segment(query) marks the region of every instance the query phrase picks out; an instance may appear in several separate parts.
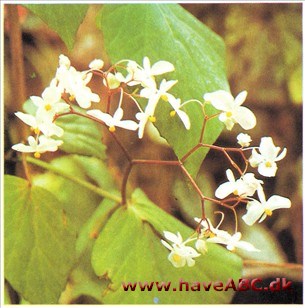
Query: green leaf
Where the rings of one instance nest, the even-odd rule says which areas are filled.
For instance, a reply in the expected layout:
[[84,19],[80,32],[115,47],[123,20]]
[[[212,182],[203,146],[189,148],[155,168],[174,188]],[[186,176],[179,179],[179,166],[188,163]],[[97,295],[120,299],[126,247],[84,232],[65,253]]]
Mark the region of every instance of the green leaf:
[[99,279],[95,274],[92,268],[91,261],[92,248],[97,236],[115,209],[117,208],[118,204],[112,200],[104,199],[82,228],[76,243],[76,248],[78,259],[78,265],[72,272],[69,278],[69,282],[65,291],[62,295],[60,303],[62,304],[74,302],[81,296],[89,296],[102,304],[102,298],[103,290],[106,289],[109,282],[105,279]]
[[[66,215],[72,220],[73,224],[77,230],[87,221],[101,201],[101,197],[95,194],[90,190],[52,172],[45,172],[47,173],[36,175],[33,179],[33,183],[38,186],[42,187],[54,194],[63,205]],[[90,157],[75,155],[68,155],[52,160],[51,165],[59,169],[63,169],[67,173],[85,181],[94,181],[98,187],[99,186],[108,191],[114,190],[114,182],[105,164],[100,160],[94,157]]]
[[[204,93],[221,89],[229,90],[225,72],[225,65],[224,61],[225,55],[223,40],[210,30],[190,14],[177,4],[132,4],[112,5],[104,5],[97,21],[99,27],[103,30],[106,51],[113,63],[122,59],[131,59],[141,63],[144,56],[148,56],[152,63],[161,60],[171,61],[175,66],[175,72],[163,78],[178,79],[178,83],[173,89],[173,93],[184,101],[193,98],[201,100]],[[189,150],[196,145],[199,140],[203,117],[201,107],[197,104],[188,104],[185,108],[191,120],[191,129],[187,132],[179,119],[169,117],[170,107],[162,101],[156,111],[157,120],[156,125],[161,134],[173,148],[176,154],[180,158]],[[195,176],[208,150],[201,148],[188,159],[186,167]],[[205,142],[213,144],[224,126],[216,119],[209,122],[205,133]],[[209,106],[206,111],[210,114],[216,110]]]
[[[179,230],[184,238],[191,235],[194,231],[163,211],[147,199],[143,192],[136,190],[133,195],[132,200],[126,209],[122,207],[115,211],[101,232],[94,246],[92,256],[92,263],[95,273],[99,276],[105,276],[111,281],[103,298],[104,304],[153,304],[156,300],[161,304],[219,304],[229,303],[233,295],[232,291],[218,292],[212,289],[202,295],[203,289],[199,292],[176,292],[171,289],[178,287],[180,279],[189,282],[190,288],[194,282],[202,282],[208,282],[222,281],[225,285],[229,278],[237,280],[241,274],[241,258],[217,245],[208,245],[208,253],[196,259],[195,267],[174,268],[167,258],[169,252],[160,242],[164,229],[175,233]],[[158,291],[156,287],[149,291],[141,291],[139,287],[133,292],[123,290],[122,283],[134,283],[139,281],[143,283],[160,281],[172,283],[169,291]]]
[[12,176],[5,176],[4,183],[4,232],[5,252],[4,250],[5,263],[4,268],[5,276],[15,290],[26,300],[34,304],[53,304],[57,303],[61,292],[64,288],[70,271],[74,264],[75,253],[75,235],[71,230],[71,222],[67,219],[63,219],[63,208],[61,203],[49,192],[41,188],[34,185],[30,186],[28,182],[23,179]]
[[[56,124],[61,127],[64,131],[64,135],[58,139],[63,140],[63,144],[59,148],[67,153],[85,155],[90,156],[94,156],[105,160],[106,155],[105,153],[106,149],[105,145],[101,142],[102,136],[101,131],[97,125],[91,120],[75,115],[68,115],[57,119]],[[23,107],[24,111],[30,114],[34,115],[37,108],[30,99],[24,103]],[[77,111],[81,112],[81,108],[73,107]]]
[[[177,201],[177,205],[184,220],[191,226],[195,226],[196,224],[194,217],[201,217],[202,213],[200,204],[201,204],[200,198],[198,194],[186,179],[180,177],[176,179],[173,188],[173,195]],[[197,177],[196,182],[198,186],[202,192],[204,196],[214,196],[215,190],[213,180],[211,174],[207,173],[200,172]],[[215,206],[212,202],[205,200],[205,215],[211,219],[212,224],[214,224],[213,215],[214,217]]]
[[77,31],[85,16],[88,9],[88,4],[25,4],[23,5],[29,9],[43,21],[53,30],[57,32],[70,51],[72,49],[74,44]]

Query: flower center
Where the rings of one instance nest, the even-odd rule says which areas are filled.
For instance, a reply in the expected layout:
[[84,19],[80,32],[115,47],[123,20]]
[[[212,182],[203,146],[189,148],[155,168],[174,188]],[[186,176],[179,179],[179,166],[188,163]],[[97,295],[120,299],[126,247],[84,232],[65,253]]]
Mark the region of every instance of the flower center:
[[33,131],[37,136],[40,132],[39,128],[37,128],[31,127],[31,131]]
[[265,209],[265,213],[267,216],[271,216],[272,215],[272,211],[269,209]]
[[168,99],[167,95],[163,94],[162,96],[161,94],[161,99],[165,101],[166,103],[168,100]]
[[174,110],[173,109],[170,113],[170,116],[173,117],[176,115],[176,111]]
[[269,161],[268,160],[265,164],[266,167],[268,168],[272,167],[272,163]]
[[69,97],[69,101],[72,101],[70,102],[74,101],[75,97],[74,95],[70,95]]
[[238,192],[237,188],[236,190],[233,191],[234,196],[235,195],[239,195]]
[[149,118],[148,118],[150,122],[155,123],[156,121],[156,117],[154,116],[149,116]]
[[229,111],[227,113],[226,111],[226,115],[228,118],[232,117],[232,113],[233,112]]
[[49,111],[53,108],[52,107],[50,104],[46,104],[45,106],[45,110],[48,111]]
[[116,130],[115,126],[110,126],[109,129],[110,132],[115,132]]
[[207,230],[204,232],[204,236],[207,238],[212,238],[216,236],[211,230]]
[[181,260],[181,256],[177,254],[174,254],[173,257],[173,261],[175,262],[179,262]]
[[41,156],[41,154],[39,152],[35,152],[34,155],[35,158],[39,159]]

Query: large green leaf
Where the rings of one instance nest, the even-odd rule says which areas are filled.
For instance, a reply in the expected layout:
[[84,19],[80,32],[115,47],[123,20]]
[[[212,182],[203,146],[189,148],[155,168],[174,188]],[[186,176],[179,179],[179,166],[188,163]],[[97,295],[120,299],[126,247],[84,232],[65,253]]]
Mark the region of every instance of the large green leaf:
[[[105,47],[113,63],[122,59],[132,59],[141,64],[144,56],[148,56],[152,62],[163,60],[171,61],[175,66],[175,72],[169,75],[173,79],[178,79],[178,83],[173,89],[173,93],[184,101],[192,98],[201,99],[204,93],[221,89],[228,90],[229,88],[226,77],[224,59],[225,55],[223,40],[201,23],[177,4],[134,4],[112,5],[104,5],[97,21],[104,34]],[[169,117],[170,107],[162,103],[158,106],[156,127],[173,148],[176,154],[180,158],[198,142],[202,125],[203,116],[199,104],[189,104],[185,108],[191,119],[191,131],[186,131],[178,119]],[[205,143],[214,143],[224,126],[216,119],[209,122],[205,135]],[[186,166],[192,174],[196,174],[207,152],[207,149],[201,149],[188,159]],[[209,105],[207,112],[216,112]]]
[[111,215],[118,205],[116,202],[108,199],[104,199],[93,214],[87,221],[82,228],[76,243],[76,250],[78,258],[78,263],[76,268],[72,271],[65,291],[61,297],[60,303],[64,304],[77,301],[82,296],[86,296],[92,298],[100,303],[103,303],[102,297],[103,291],[106,289],[109,282],[105,279],[99,279],[95,274],[92,268],[91,259],[92,248],[97,236]]
[[53,304],[57,303],[61,292],[64,288],[70,271],[74,264],[75,254],[75,235],[72,231],[70,219],[63,219],[63,207],[56,197],[49,192],[41,188],[34,185],[30,186],[26,180],[12,176],[5,176],[4,183],[4,233],[5,249],[4,254],[5,260],[4,264],[5,276],[15,290],[22,295],[23,298],[35,304]]
[[[101,196],[95,194],[85,187],[84,187],[53,172],[45,172],[47,173],[36,175],[33,179],[33,183],[53,193],[63,205],[67,216],[73,221],[73,224],[78,232],[81,226],[87,221],[101,201]],[[114,182],[105,164],[100,160],[94,157],[89,157],[77,155],[68,155],[52,160],[51,165],[59,170],[63,169],[66,173],[84,181],[89,181],[93,182],[98,186],[108,191],[113,191],[115,186]]]
[[[231,291],[223,292],[217,292],[213,289],[203,294],[199,292],[175,292],[174,287],[178,288],[180,279],[189,282],[190,287],[194,282],[204,282],[221,281],[225,284],[229,278],[237,280],[241,274],[241,259],[234,254],[217,245],[208,245],[208,253],[196,259],[195,267],[174,268],[167,259],[169,251],[159,242],[164,229],[173,232],[180,231],[185,238],[194,232],[189,228],[150,202],[140,190],[135,190],[130,203],[127,208],[120,207],[111,217],[101,232],[93,248],[92,259],[93,269],[98,276],[106,276],[111,282],[103,296],[103,302],[107,304],[152,304],[156,302],[163,304],[206,304],[229,303],[233,295]],[[149,282],[171,282],[171,289],[159,291],[155,287],[150,291],[141,291],[139,287],[133,292],[123,290],[122,283]]]
[[[90,120],[76,115],[67,115],[56,120],[56,124],[61,127],[64,131],[64,135],[59,139],[64,141],[60,148],[60,149],[68,153],[85,155],[98,157],[99,158],[104,159],[106,156],[105,152],[106,148],[104,144],[101,141],[102,136],[101,131],[97,124]],[[37,108],[30,99],[24,103],[23,108],[25,112],[34,115]],[[75,107],[73,108],[80,112],[84,112],[79,108]]]
[[70,50],[72,49],[74,44],[77,31],[84,18],[88,8],[88,4],[49,4],[24,4],[29,9],[43,21],[53,30],[58,33],[58,34]]

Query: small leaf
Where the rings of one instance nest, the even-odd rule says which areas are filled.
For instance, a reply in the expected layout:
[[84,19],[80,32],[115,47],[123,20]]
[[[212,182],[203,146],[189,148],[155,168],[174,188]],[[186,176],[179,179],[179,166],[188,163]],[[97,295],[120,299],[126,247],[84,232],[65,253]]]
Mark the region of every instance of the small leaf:
[[[101,131],[97,125],[97,124],[90,120],[76,115],[67,115],[56,120],[56,125],[60,126],[64,131],[64,135],[58,139],[63,140],[63,143],[59,148],[64,151],[68,153],[74,154],[78,154],[97,157],[103,159],[107,156],[105,153],[106,149],[105,145],[101,142],[102,136]],[[24,111],[34,116],[37,108],[30,99],[24,103],[23,107]],[[80,112],[82,111],[80,108],[74,107],[74,109]]]
[[4,187],[5,196],[4,197],[4,218],[5,264],[4,268],[5,276],[15,290],[26,300],[34,304],[57,304],[61,292],[64,288],[70,271],[74,264],[75,250],[75,235],[71,230],[70,220],[63,220],[63,208],[60,202],[49,192],[41,188],[34,185],[30,186],[28,182],[23,179],[12,176],[5,176]]
[[31,10],[31,11],[49,26],[53,30],[58,33],[58,34],[70,50],[72,49],[74,44],[77,31],[84,18],[88,8],[88,4],[24,4],[24,6]]
[[[202,101],[204,93],[221,89],[230,90],[226,77],[224,60],[225,56],[224,44],[221,38],[214,33],[181,7],[177,4],[126,4],[118,5],[109,4],[104,6],[97,20],[98,26],[103,30],[106,50],[113,64],[122,59],[132,59],[141,64],[144,56],[148,56],[152,63],[161,60],[169,61],[175,65],[175,72],[163,77],[167,79],[177,79],[178,83],[173,88],[172,93],[184,101],[194,98]],[[156,112],[157,118],[156,126],[162,135],[173,148],[176,154],[180,158],[189,150],[196,145],[199,140],[203,117],[201,107],[197,104],[188,104],[185,108],[191,120],[191,128],[188,132],[179,120],[169,116],[171,108],[165,102],[160,102]],[[213,144],[224,126],[216,118],[208,123],[205,134],[205,142]],[[186,167],[195,176],[208,150],[201,148],[188,159]],[[215,109],[208,105],[207,111],[215,114]]]
[[[201,292],[190,292],[185,297],[185,292],[174,292],[173,287],[179,288],[180,280],[188,282],[190,287],[196,282],[204,282],[222,281],[225,285],[230,278],[237,280],[241,274],[241,261],[239,257],[217,245],[208,245],[208,253],[196,259],[195,267],[174,268],[167,258],[169,251],[159,242],[164,230],[175,232],[179,231],[185,237],[191,235],[194,231],[184,225],[176,219],[163,211],[151,202],[147,198],[140,190],[136,190],[127,208],[121,207],[115,211],[103,229],[95,243],[92,255],[92,263],[95,273],[99,276],[106,276],[111,282],[104,293],[103,302],[107,304],[153,304],[157,298],[159,304],[210,304],[229,303],[233,294],[230,290],[226,292],[216,292],[213,288],[203,296]],[[138,285],[135,291],[124,291],[122,284],[145,282],[151,283],[156,281],[171,282],[171,288],[167,291],[159,291],[155,285],[151,291],[141,291]]]

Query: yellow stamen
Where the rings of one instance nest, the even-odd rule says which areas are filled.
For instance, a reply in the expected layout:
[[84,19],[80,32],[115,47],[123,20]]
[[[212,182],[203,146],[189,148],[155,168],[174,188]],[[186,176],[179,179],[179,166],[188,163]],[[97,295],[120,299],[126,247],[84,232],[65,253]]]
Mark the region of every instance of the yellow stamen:
[[229,117],[232,117],[232,112],[228,111],[227,113],[226,111],[226,115],[229,119]]
[[272,167],[272,163],[269,161],[268,160],[265,164],[266,167],[268,168]]
[[149,118],[148,118],[151,123],[152,121],[152,123],[156,122],[156,117],[154,116],[149,116]]
[[161,99],[165,101],[166,103],[168,101],[168,97],[165,95],[161,95]]
[[173,259],[175,262],[179,262],[181,260],[181,256],[177,254],[175,254],[173,255]]
[[74,95],[70,95],[69,98],[69,99],[71,102],[74,101],[75,97]]
[[39,152],[35,152],[34,155],[35,158],[39,159],[41,156],[41,154]]
[[212,238],[216,236],[211,230],[207,230],[204,232],[204,236],[207,238]]
[[33,131],[37,136],[40,132],[41,131],[37,128],[35,128],[31,127],[31,131]]
[[45,110],[48,111],[49,111],[53,108],[52,107],[50,104],[46,104],[45,106]]
[[265,213],[267,216],[271,216],[272,215],[272,211],[269,209],[265,209]]
[[236,190],[234,190],[233,193],[234,195],[238,195],[238,191]]
[[173,109],[170,113],[170,116],[173,117],[176,115],[176,111],[174,110]]
[[115,126],[110,126],[109,129],[110,132],[115,132],[116,130]]

